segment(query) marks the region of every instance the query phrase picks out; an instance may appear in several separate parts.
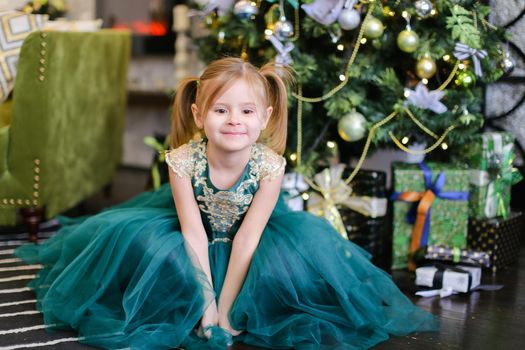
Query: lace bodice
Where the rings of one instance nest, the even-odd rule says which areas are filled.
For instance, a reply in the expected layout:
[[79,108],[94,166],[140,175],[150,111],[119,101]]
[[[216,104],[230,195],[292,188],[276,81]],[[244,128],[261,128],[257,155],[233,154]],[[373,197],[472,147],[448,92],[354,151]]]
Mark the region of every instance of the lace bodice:
[[232,187],[226,190],[217,189],[210,180],[208,164],[206,153],[206,139],[196,141],[192,141],[176,149],[169,151],[166,156],[166,162],[177,176],[191,178],[194,192],[209,239],[226,238],[233,238],[243,219],[262,180],[275,178],[284,172],[286,163],[284,158],[262,144],[254,144],[251,149],[251,156],[242,175]]

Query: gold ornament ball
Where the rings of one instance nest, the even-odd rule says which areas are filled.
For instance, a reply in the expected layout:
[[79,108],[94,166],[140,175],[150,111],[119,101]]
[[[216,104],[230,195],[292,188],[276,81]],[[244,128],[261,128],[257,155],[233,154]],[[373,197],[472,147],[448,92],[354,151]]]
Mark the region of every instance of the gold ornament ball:
[[371,39],[375,39],[380,37],[383,33],[384,29],[383,24],[380,20],[372,16],[371,16],[366,23],[364,30],[364,36]]
[[419,44],[419,36],[414,31],[410,30],[402,30],[398,35],[397,40],[397,44],[400,49],[405,52],[410,53],[414,52],[417,48]]
[[475,75],[470,71],[461,71],[457,76],[455,80],[456,85],[464,88],[468,88],[475,84],[476,80]]
[[338,123],[338,133],[342,139],[348,142],[352,142],[357,141],[363,138],[367,134],[366,121],[365,117],[361,114],[355,111],[341,118]]
[[429,57],[423,57],[417,62],[416,67],[416,73],[420,79],[430,79],[436,72],[436,64],[434,60]]

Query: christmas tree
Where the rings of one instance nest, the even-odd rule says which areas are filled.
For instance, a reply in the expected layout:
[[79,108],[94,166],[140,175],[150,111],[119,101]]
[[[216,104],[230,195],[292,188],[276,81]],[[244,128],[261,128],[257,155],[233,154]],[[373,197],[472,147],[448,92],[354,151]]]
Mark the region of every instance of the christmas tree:
[[225,55],[240,56],[258,65],[274,60],[295,70],[297,80],[290,98],[289,159],[307,173],[314,171],[319,162],[338,144],[345,162],[348,148],[364,159],[370,147],[398,147],[411,153],[410,145],[421,144],[430,158],[454,160],[461,156],[461,150],[483,126],[483,84],[497,80],[509,67],[505,44],[507,33],[488,21],[489,7],[477,0],[323,0],[308,1],[282,0],[235,1],[231,0],[197,0],[195,7],[199,19],[208,28],[207,35],[195,38],[202,59],[206,62]]

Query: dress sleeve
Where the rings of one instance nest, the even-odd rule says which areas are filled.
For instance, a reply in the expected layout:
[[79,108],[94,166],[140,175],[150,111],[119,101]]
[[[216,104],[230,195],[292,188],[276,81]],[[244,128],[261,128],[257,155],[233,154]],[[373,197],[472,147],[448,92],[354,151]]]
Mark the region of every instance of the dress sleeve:
[[192,178],[194,171],[194,162],[193,158],[194,148],[189,144],[185,144],[177,148],[169,151],[166,154],[165,160],[167,164],[173,171],[176,175],[181,178]]
[[285,173],[286,162],[285,158],[279,155],[269,148],[268,147],[264,147],[260,170],[260,180],[272,180]]

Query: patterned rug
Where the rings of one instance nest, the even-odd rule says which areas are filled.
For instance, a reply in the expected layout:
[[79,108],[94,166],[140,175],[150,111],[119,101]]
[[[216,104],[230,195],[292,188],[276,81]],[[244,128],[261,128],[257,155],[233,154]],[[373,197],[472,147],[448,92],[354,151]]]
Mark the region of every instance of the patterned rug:
[[[37,348],[42,349],[51,349],[78,350],[95,348],[78,343],[79,339],[76,333],[67,331],[51,332],[46,331],[42,316],[36,309],[34,293],[26,285],[39,271],[42,265],[28,265],[13,256],[14,249],[27,243],[28,234],[24,232],[10,233],[0,232],[0,350],[25,349]],[[52,221],[43,224],[38,238],[44,240],[53,235],[56,228],[56,222]]]

